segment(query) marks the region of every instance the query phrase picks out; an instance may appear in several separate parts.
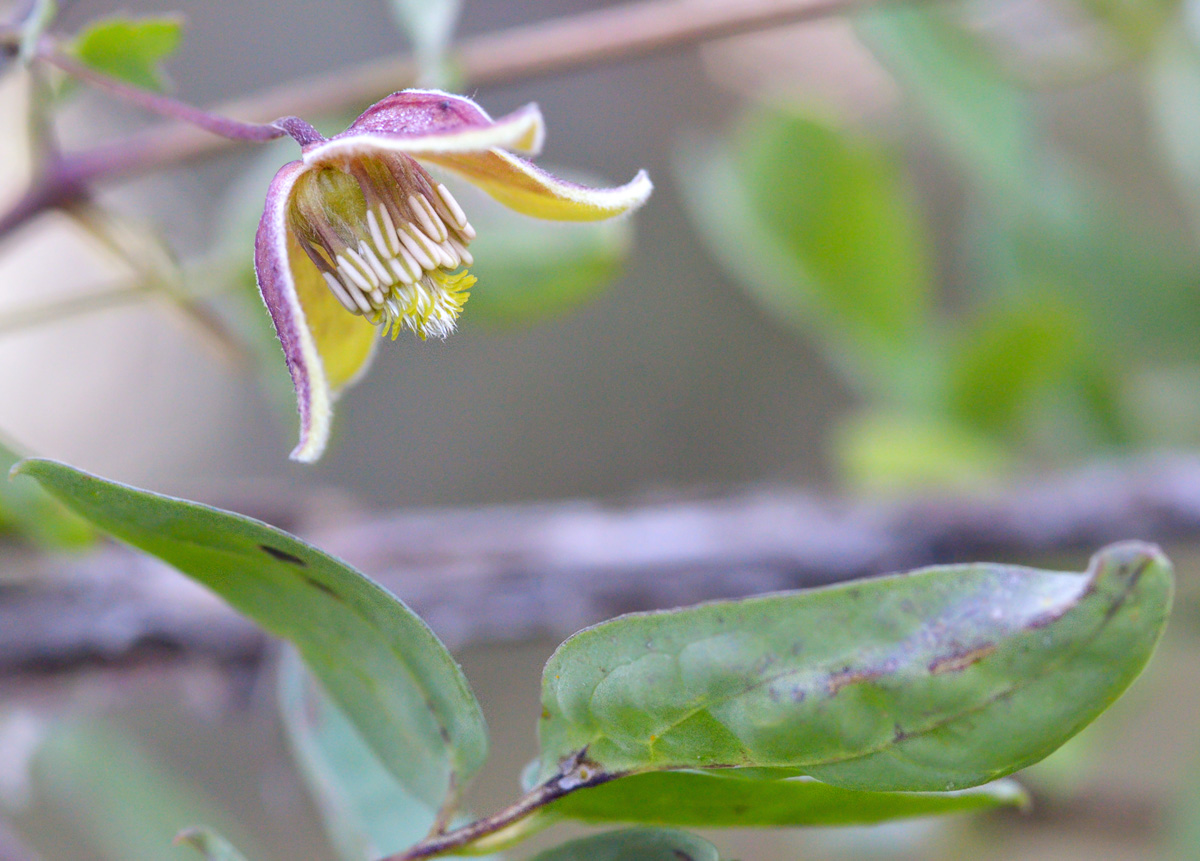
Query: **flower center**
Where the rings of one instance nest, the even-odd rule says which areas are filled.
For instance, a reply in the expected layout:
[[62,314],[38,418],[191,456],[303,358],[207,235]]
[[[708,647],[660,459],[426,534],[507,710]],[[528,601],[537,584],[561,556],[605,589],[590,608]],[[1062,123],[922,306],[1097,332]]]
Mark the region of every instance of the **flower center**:
[[304,251],[321,272],[331,292],[348,311],[364,317],[394,339],[406,327],[424,339],[431,335],[444,338],[450,333],[476,279],[466,271],[453,271],[474,261],[466,246],[477,235],[447,187],[434,181],[416,161],[400,153],[353,157],[342,164],[317,167],[305,173],[296,181],[289,213],[289,222]]

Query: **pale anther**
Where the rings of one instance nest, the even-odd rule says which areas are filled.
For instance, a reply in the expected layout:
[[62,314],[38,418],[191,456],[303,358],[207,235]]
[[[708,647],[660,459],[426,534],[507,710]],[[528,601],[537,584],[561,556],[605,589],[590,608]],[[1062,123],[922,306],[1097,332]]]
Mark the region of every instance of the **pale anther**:
[[447,229],[425,195],[412,194],[409,198],[409,203],[427,234],[437,242],[444,242],[448,235]]
[[338,268],[340,273],[344,276],[343,281],[347,278],[355,285],[359,287],[365,293],[371,292],[372,286],[364,276],[358,271],[356,267],[345,258],[339,255],[338,260]]
[[409,251],[402,245],[396,257],[411,275],[410,281],[419,279],[422,275],[424,270]]
[[371,305],[364,292],[351,280],[342,277],[341,282],[347,293],[363,315],[369,313],[371,309]]
[[369,230],[377,248],[383,253],[387,253],[387,246],[382,232],[380,226],[378,218],[373,210],[368,210],[367,217]]
[[384,204],[380,204],[379,210],[385,235],[388,241],[388,247],[393,256],[398,254],[401,247],[396,232],[395,226],[392,218],[387,208]]
[[333,274],[326,272],[322,272],[323,277],[332,293],[333,293],[341,305],[351,312],[357,314],[359,310],[356,304],[339,280]]
[[438,266],[445,267],[452,267],[453,265],[437,243],[428,236],[416,225],[411,223],[404,228],[411,237],[417,241],[435,263],[434,267],[427,267],[431,269]]
[[389,258],[388,264],[399,282],[409,284],[413,282],[414,278],[413,274],[408,270],[399,258]]
[[471,266],[474,262],[473,257],[462,242],[452,237],[447,240],[457,254],[463,265]]
[[392,276],[384,266],[372,247],[364,241],[360,240],[359,250],[379,278],[382,285],[390,284],[392,280]]
[[466,215],[461,207],[444,184],[439,183],[436,187],[440,197],[448,209],[456,226],[464,230],[468,225]]
[[346,255],[357,264],[359,269],[372,286],[379,286],[379,281],[378,277],[364,258],[355,248],[345,248]]
[[410,232],[413,228],[407,224],[405,229],[398,232],[398,237],[403,245],[411,255],[421,266],[424,270],[432,270],[436,268],[436,263],[426,251],[415,239]]

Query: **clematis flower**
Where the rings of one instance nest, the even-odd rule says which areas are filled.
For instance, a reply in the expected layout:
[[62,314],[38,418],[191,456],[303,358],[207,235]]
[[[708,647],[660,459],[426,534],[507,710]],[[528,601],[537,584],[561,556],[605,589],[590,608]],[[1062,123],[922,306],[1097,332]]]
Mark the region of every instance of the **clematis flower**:
[[271,182],[256,239],[255,263],[259,287],[276,329],[297,392],[301,439],[290,457],[311,463],[321,455],[329,435],[332,399],[365,372],[380,334],[394,338],[406,328],[422,339],[450,334],[476,279],[466,269],[474,261],[468,248],[476,233],[453,194],[422,167],[422,161],[459,174],[513,210],[547,220],[603,220],[635,209],[647,199],[653,186],[643,170],[627,185],[604,189],[587,188],[554,177],[513,153],[537,154],[544,138],[543,121],[535,104],[494,120],[472,100],[432,90],[406,90],[389,96],[366,110],[346,131],[327,140],[301,119],[290,118],[276,123],[302,145],[302,158],[282,167]]

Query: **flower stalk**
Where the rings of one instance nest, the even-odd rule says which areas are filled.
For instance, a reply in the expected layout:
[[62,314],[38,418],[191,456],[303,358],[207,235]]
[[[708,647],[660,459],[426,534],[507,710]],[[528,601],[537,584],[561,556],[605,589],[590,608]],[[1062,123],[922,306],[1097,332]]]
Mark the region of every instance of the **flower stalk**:
[[[787,24],[845,14],[878,0],[757,0],[720,4],[699,0],[645,0],[526,25],[460,40],[446,59],[457,71],[465,87],[510,83],[592,66],[636,59],[689,45]],[[148,173],[228,149],[238,141],[206,132],[168,112],[175,121],[140,132],[114,144],[63,156],[54,172],[45,174],[11,210],[0,215],[0,239],[42,211],[81,196],[92,183]],[[288,115],[323,115],[365,102],[417,80],[417,68],[412,58],[405,55],[374,60],[332,73],[303,78],[221,105],[211,112],[213,116],[250,118],[261,122]],[[0,52],[16,52],[21,34],[16,27],[0,25]]]

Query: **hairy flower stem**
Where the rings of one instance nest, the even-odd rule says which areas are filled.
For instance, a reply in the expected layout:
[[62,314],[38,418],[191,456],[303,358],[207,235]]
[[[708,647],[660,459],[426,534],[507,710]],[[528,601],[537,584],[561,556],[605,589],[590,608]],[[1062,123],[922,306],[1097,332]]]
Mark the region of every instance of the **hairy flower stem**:
[[488,843],[487,850],[498,849],[522,838],[524,832],[508,841],[498,839],[502,833],[511,829],[521,833],[520,824],[550,803],[572,792],[604,783],[623,775],[602,772],[587,763],[582,753],[564,765],[563,771],[533,789],[511,806],[492,815],[451,831],[441,833],[437,831],[406,851],[384,858],[379,861],[416,861],[441,856],[477,844]]
[[[643,0],[618,6],[512,28],[463,40],[451,51],[447,64],[456,70],[463,83],[472,86],[512,82],[589,66],[628,60],[692,44],[786,24],[844,14],[877,0],[747,0],[737,3],[712,3],[705,0]],[[174,102],[165,113],[179,120],[131,136],[113,144],[62,157],[9,212],[0,215],[0,238],[42,211],[83,195],[90,183],[149,172],[226,149],[236,142],[204,132],[204,128],[223,136],[232,126],[271,128],[265,125],[227,120],[226,132],[213,125],[212,117],[244,116],[265,122],[284,115],[322,115],[371,101],[380,95],[413,84],[418,74],[413,58],[405,56],[372,61],[334,73],[294,81],[221,106],[211,113],[192,108],[203,122],[173,112],[180,103]],[[16,50],[21,35],[16,28],[0,26],[0,53]],[[139,90],[136,102],[150,106]]]
[[159,115],[186,123],[232,141],[265,142],[279,138],[287,132],[275,123],[246,123],[192,106],[165,95],[133,86],[98,72],[58,49],[51,39],[43,39],[36,54],[39,58],[74,77]]

